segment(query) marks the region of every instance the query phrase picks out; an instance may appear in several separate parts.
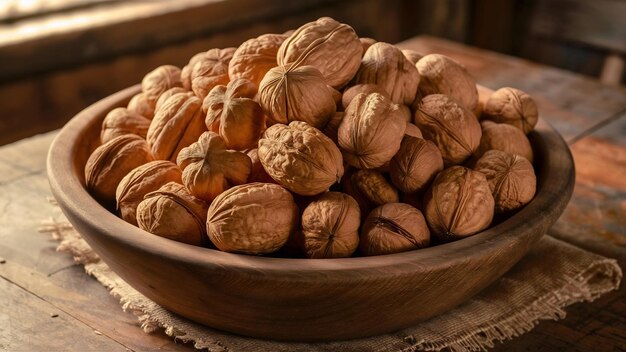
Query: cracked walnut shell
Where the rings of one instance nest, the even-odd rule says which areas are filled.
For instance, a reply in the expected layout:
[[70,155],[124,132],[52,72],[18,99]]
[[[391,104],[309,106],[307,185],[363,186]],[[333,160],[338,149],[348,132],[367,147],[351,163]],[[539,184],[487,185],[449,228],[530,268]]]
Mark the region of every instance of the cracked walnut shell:
[[293,121],[303,121],[317,128],[323,128],[336,110],[336,104],[332,93],[320,72],[314,66],[298,66],[288,65],[273,68],[264,76],[259,88],[259,101],[268,119],[268,125],[277,123],[288,124]]
[[354,79],[354,84],[376,84],[382,87],[387,93],[393,102],[399,104],[410,104],[414,101],[420,81],[420,75],[414,64],[411,63],[404,55],[401,50],[393,45],[382,42],[378,42],[369,47],[362,60],[361,65]]
[[154,158],[146,141],[137,135],[127,134],[115,138],[101,145],[92,152],[87,161],[85,167],[85,181],[86,187],[90,194],[97,200],[107,206],[112,206],[115,202],[115,197],[117,186],[127,173],[137,167],[155,159]]
[[478,93],[475,80],[471,76],[464,67],[454,60],[444,55],[436,54],[429,54],[420,59],[416,65],[421,77],[419,88],[419,92],[424,96],[432,94],[443,94],[448,95],[455,99],[460,104],[473,112],[478,104]]
[[399,148],[405,130],[406,124],[398,105],[392,103],[390,99],[379,93],[372,93],[368,95],[361,93],[352,100],[347,108],[338,130],[338,143],[343,153],[345,160],[352,166],[363,169],[372,169],[385,165],[395,154]]
[[297,228],[299,212],[291,194],[280,185],[264,183],[252,183],[233,187],[219,195],[212,203],[208,211],[206,226],[209,237],[218,249],[228,252],[251,254],[266,254],[276,251],[285,244],[292,233]]
[[412,206],[404,203],[390,203],[381,206],[373,210],[368,216],[363,225],[360,243],[359,247],[362,253],[367,256],[397,253],[427,247],[430,243],[430,233],[424,217],[420,211]]
[[333,142],[320,131],[303,122],[295,121],[288,125],[277,124],[267,129],[259,141],[258,154],[262,164],[269,175],[278,182],[294,193],[302,195],[315,195],[327,191],[329,187],[340,180],[344,172],[342,154]]
[[249,80],[258,87],[265,74],[272,68],[277,66],[277,62],[276,58],[279,48],[288,36],[283,34],[264,34],[258,37],[250,39],[241,44],[234,53],[229,63],[228,71],[230,79],[244,78]]
[[415,123],[421,131],[425,139],[429,140],[435,143],[441,152],[444,162],[448,165],[461,163],[471,156],[478,147],[481,137],[481,128],[478,121],[471,111],[461,105],[447,95],[437,94],[433,94],[424,97],[418,107],[414,117]]
[[405,135],[403,139],[399,150],[392,159],[390,165],[390,176],[393,184],[403,192],[408,193],[420,192],[426,188],[439,171],[443,170],[443,160],[440,152],[436,145],[430,141]]
[[506,87],[497,90],[490,95],[484,107],[483,113],[487,119],[500,123],[505,123],[510,124],[522,130],[526,135],[533,130],[538,120],[538,111],[537,106],[533,99],[526,93],[518,89]]
[[535,194],[536,190],[536,177],[531,163],[526,159],[517,155],[513,155],[497,150],[491,150],[484,154],[477,162],[475,169],[485,175],[495,201],[495,211],[498,213],[505,213],[519,208],[531,201]]
[[343,193],[335,192],[327,192],[309,204],[305,209],[302,216],[302,230],[304,253],[309,258],[332,258],[349,257],[356,250],[359,240],[360,213],[358,203],[351,197]]
[[137,223],[140,228],[155,235],[179,242],[200,246],[208,244],[205,228],[206,217],[208,205],[199,199],[192,196],[184,186],[175,182],[171,182],[164,185],[154,192],[148,193],[137,207]]
[[128,173],[119,183],[116,190],[116,195],[117,209],[122,219],[132,224],[137,226],[136,213],[139,203],[143,200],[145,195],[151,192],[156,191],[163,185],[170,182],[182,183],[182,173],[178,166],[170,161],[160,160],[156,160],[137,167]]
[[105,143],[119,136],[127,134],[135,134],[145,139],[151,121],[138,113],[133,112],[125,108],[120,107],[112,110],[108,113],[103,121],[101,129],[100,138],[101,142]]
[[219,134],[223,139],[228,149],[242,150],[255,147],[265,125],[263,110],[257,102],[252,99],[256,93],[256,86],[250,80],[239,78],[228,83],[228,86],[218,85],[212,89],[203,102],[203,109],[206,113],[206,117],[205,122],[208,129]]
[[252,165],[249,157],[241,152],[227,149],[224,141],[219,135],[213,132],[205,132],[199,137],[198,141],[181,150],[176,162],[183,171],[182,177],[183,183],[193,195],[206,201],[210,201],[229,188],[246,182],[250,173]]
[[362,45],[353,28],[346,24],[340,23],[329,17],[322,17],[316,21],[310,22],[300,27],[283,42],[277,54],[277,63],[282,66],[290,64],[297,66],[311,65],[320,71],[327,84],[336,89],[341,88],[349,82],[357,71],[359,67],[363,50]]
[[455,240],[472,235],[488,227],[493,219],[494,211],[494,201],[488,181],[482,173],[460,166],[453,166],[439,173],[435,179],[425,198],[425,216],[433,235],[444,241]]

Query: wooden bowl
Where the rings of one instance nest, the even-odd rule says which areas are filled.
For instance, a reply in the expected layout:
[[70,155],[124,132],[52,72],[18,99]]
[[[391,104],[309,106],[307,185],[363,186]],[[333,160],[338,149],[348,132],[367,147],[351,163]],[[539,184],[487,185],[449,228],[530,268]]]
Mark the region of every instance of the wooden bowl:
[[138,85],[101,100],[78,114],[61,130],[50,148],[47,164],[51,190],[68,219],[89,244],[116,273],[137,290],[167,309],[207,326],[247,336],[278,340],[301,341],[324,341],[357,338],[386,333],[411,326],[455,307],[486,287],[512,267],[560,216],[571,196],[574,184],[574,166],[568,147],[558,133],[542,120],[530,137],[535,151],[538,179],[536,196],[529,204],[504,222],[471,237],[443,245],[391,255],[336,259],[291,259],[260,257],[234,254],[179,243],[150,234],[125,222],[96,202],[85,190],[83,171],[86,159],[99,142],[99,131],[102,120],[112,108],[125,105],[132,96],[140,90]]

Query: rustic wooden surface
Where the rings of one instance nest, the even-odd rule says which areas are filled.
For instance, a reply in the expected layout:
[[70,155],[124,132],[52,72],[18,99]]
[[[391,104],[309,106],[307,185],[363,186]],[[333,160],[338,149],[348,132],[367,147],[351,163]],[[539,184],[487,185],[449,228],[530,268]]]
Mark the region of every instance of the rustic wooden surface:
[[[65,254],[55,253],[56,242],[37,232],[40,220],[48,217],[55,211],[45,200],[50,195],[45,172],[45,157],[47,149],[55,133],[51,132],[0,148],[0,264],[0,350],[191,350],[191,346],[177,344],[162,333],[144,335],[132,314],[122,312],[118,302],[99,284],[91,278]],[[593,251],[616,258],[622,268],[626,267],[626,89],[605,87],[593,80],[559,70],[429,37],[420,37],[403,45],[424,52],[434,51],[452,56],[464,63],[481,84],[493,88],[509,85],[523,89],[537,98],[542,116],[555,126],[570,142],[577,167],[577,182],[573,199],[564,214],[550,232],[556,236]],[[529,333],[496,347],[503,351],[552,351],[556,350],[587,351],[621,351],[626,345],[626,284],[620,290],[606,295],[595,302],[574,305],[567,310],[567,318],[558,322],[544,321]]]

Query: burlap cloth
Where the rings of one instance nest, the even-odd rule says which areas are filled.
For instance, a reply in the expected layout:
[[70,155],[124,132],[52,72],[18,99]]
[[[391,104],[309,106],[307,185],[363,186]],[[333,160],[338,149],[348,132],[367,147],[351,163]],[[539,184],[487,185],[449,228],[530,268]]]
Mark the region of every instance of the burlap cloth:
[[93,276],[120,300],[123,309],[132,311],[138,318],[143,329],[148,333],[161,329],[175,339],[193,343],[196,348],[214,351],[246,352],[267,351],[275,352],[290,351],[308,352],[319,351],[371,352],[376,351],[433,351],[445,349],[454,351],[481,350],[494,346],[494,342],[507,340],[529,331],[541,320],[550,319],[557,320],[565,317],[564,307],[583,301],[592,301],[605,293],[618,288],[622,275],[621,270],[616,261],[589,252],[546,235],[539,242],[522,260],[500,279],[464,304],[442,315],[413,327],[393,333],[365,339],[327,343],[283,343],[242,337],[201,326],[166,310],[138,292],[117,276],[98,256],[63,217],[56,216],[43,223],[41,231],[49,233],[60,242],[57,250],[71,253],[76,261],[84,266],[87,273]]

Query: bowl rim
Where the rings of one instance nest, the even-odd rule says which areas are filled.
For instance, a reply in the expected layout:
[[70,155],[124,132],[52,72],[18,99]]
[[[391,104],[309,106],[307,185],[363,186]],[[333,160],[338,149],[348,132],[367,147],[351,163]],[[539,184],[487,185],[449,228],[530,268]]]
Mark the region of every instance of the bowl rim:
[[[279,258],[230,253],[208,248],[189,245],[153,235],[126,222],[102,206],[86,191],[74,162],[74,151],[81,147],[79,143],[83,131],[113,108],[121,106],[135,94],[140,92],[140,85],[135,85],[113,94],[91,105],[72,118],[61,130],[51,144],[47,159],[47,170],[51,190],[65,214],[70,218],[78,217],[101,236],[107,236],[111,240],[149,252],[194,265],[217,268],[230,267],[249,273],[268,272],[290,273],[305,280],[304,273],[325,271],[340,272],[344,271],[389,274],[388,268],[394,267],[394,275],[408,274],[414,270],[408,263],[418,264],[424,267],[457,265],[468,261],[473,257],[486,255],[485,251],[494,251],[517,245],[521,241],[534,242],[544,234],[532,235],[533,230],[543,229],[543,220],[560,213],[570,199],[574,185],[574,165],[570,150],[560,135],[544,119],[539,119],[533,139],[547,150],[561,149],[566,153],[546,153],[534,166],[543,172],[538,177],[536,196],[523,208],[504,221],[472,236],[452,242],[417,250],[377,256],[325,259]],[[340,277],[340,275],[330,275],[328,279]],[[532,218],[525,218],[532,213]]]

